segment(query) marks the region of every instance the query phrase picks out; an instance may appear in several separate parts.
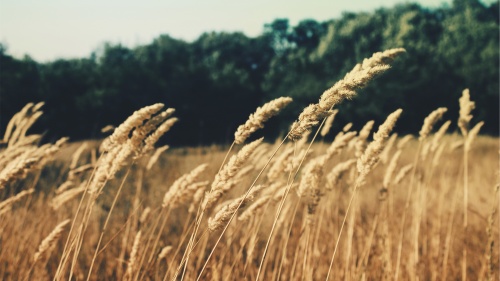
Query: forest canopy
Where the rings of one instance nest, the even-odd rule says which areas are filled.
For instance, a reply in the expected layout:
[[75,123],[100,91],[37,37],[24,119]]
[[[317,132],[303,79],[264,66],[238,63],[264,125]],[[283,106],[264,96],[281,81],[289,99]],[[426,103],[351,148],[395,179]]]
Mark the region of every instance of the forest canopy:
[[68,135],[72,140],[103,137],[99,130],[108,124],[117,125],[134,111],[144,106],[159,102],[176,109],[176,115],[180,120],[166,138],[171,145],[191,145],[232,142],[235,129],[258,107],[269,100],[282,96],[290,96],[295,100],[279,117],[272,120],[261,133],[273,138],[286,130],[306,105],[317,101],[322,92],[339,80],[357,63],[376,52],[398,47],[404,47],[408,52],[398,59],[392,69],[363,89],[356,99],[340,104],[336,125],[340,129],[349,119],[357,130],[367,121],[373,119],[378,123],[397,108],[403,108],[404,112],[396,129],[399,133],[417,133],[423,120],[435,107],[446,106],[449,110],[445,118],[454,121],[458,118],[459,105],[458,101],[463,89],[469,88],[472,100],[476,101],[475,120],[486,121],[481,132],[499,135],[499,1],[486,5],[476,0],[455,0],[451,5],[430,9],[414,4],[401,4],[367,13],[345,13],[339,18],[321,22],[307,18],[293,27],[287,19],[277,19],[265,25],[262,34],[251,38],[242,33],[206,32],[191,43],[161,34],[149,44],[131,48],[118,44],[105,43],[87,58],[61,59],[44,63],[36,62],[28,56],[17,58],[10,55],[5,45],[0,45],[0,127],[2,132],[11,116],[29,102],[45,101],[44,114],[36,129],[49,128],[44,132],[47,140]]

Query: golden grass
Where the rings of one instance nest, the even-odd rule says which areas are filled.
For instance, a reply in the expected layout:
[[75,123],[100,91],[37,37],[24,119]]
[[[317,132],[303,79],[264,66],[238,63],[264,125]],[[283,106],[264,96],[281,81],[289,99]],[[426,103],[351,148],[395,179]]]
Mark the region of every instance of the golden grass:
[[[122,278],[125,271],[135,235],[141,228],[146,236],[153,226],[164,195],[179,177],[188,173],[202,163],[216,163],[208,166],[200,180],[212,180],[226,152],[217,148],[177,148],[164,153],[150,171],[145,171],[146,159],[135,165],[129,175],[103,239],[106,246],[96,259],[96,271],[91,274],[91,280],[113,280]],[[368,176],[365,184],[359,192],[355,223],[351,233],[340,244],[338,264],[334,264],[332,281],[362,275],[376,279],[384,277],[383,267],[391,268],[382,253],[386,241],[392,241],[388,258],[394,269],[397,241],[400,231],[400,216],[408,190],[409,178],[405,177],[400,184],[394,184],[389,188],[392,198],[380,192],[387,166],[379,164]],[[449,251],[447,275],[449,279],[461,278],[460,266],[464,244],[462,230],[461,197],[462,152],[448,148],[443,153],[440,164],[434,168],[432,178],[425,177],[431,172],[421,164],[417,170],[417,180],[427,186],[426,201],[414,202],[425,209],[426,215],[422,222],[419,237],[421,252],[419,274],[424,278],[441,280],[445,251]],[[68,172],[69,162],[59,166],[59,158],[66,159],[66,154],[58,153],[54,162],[48,164],[44,169],[52,170],[53,185],[41,187],[47,195],[40,193],[16,203],[11,211],[0,216],[2,243],[0,249],[2,280],[17,280],[24,277],[32,264],[31,260],[42,240],[59,223],[76,212],[79,200],[74,199],[55,210],[47,207],[56,196],[55,191]],[[469,232],[467,239],[469,278],[486,277],[490,271],[498,278],[498,248],[488,246],[499,237],[497,214],[490,221],[489,216],[496,204],[495,185],[497,181],[499,139],[479,136],[468,158],[471,164],[469,171]],[[245,275],[250,279],[255,278],[259,259],[272,222],[276,203],[269,201],[267,206],[263,206],[246,222],[233,221],[226,236],[222,239],[211,260],[204,279],[230,277],[229,280],[239,280]],[[350,168],[322,198],[317,211],[319,215],[314,230],[309,263],[316,280],[324,279],[338,228],[344,213],[353,178],[352,161]],[[299,210],[293,219],[293,208],[304,210],[307,206],[305,202],[298,203],[299,197],[292,193],[285,206],[283,224],[273,240],[273,251],[264,276],[270,279],[282,262],[281,280],[289,280],[296,253],[299,260],[304,246],[300,239],[305,217]],[[155,259],[144,274],[154,280],[162,280],[170,265],[170,276],[179,264],[187,242],[186,236],[192,228],[193,214],[188,212],[189,202],[172,211],[156,249],[152,250],[156,256],[167,246],[173,247],[166,260]],[[86,277],[93,252],[113,197],[111,193],[118,188],[122,175],[108,183],[109,192],[103,194],[95,208],[75,271],[75,276]],[[34,270],[38,280],[50,280],[54,275],[68,231],[67,227],[45,266]],[[203,254],[210,250],[216,237],[200,241],[195,250],[196,258],[186,274],[185,280],[192,280],[207,256]],[[411,238],[409,233],[403,244],[401,280],[410,279]],[[411,140],[401,154],[395,173],[413,160],[416,142]],[[250,185],[257,172],[253,168],[251,173],[241,178],[239,185],[224,198],[235,198]],[[324,167],[327,172],[340,163],[352,159],[353,150],[341,153]],[[379,214],[383,200],[393,200],[393,210],[382,220]],[[148,207],[152,209],[150,218],[140,223],[141,212]],[[444,135],[443,144],[450,144],[461,137],[457,135]],[[327,144],[317,143],[311,148],[318,154],[328,148]],[[31,176],[18,186],[33,186],[35,178]],[[301,279],[302,267],[295,265],[295,278]],[[347,241],[351,241],[351,257],[347,257]],[[248,251],[252,251],[253,261],[247,261]],[[283,246],[284,239],[289,239],[285,254]],[[389,225],[387,232],[382,226],[385,220]],[[140,173],[145,173],[142,182],[138,181]],[[274,147],[265,143],[267,151]],[[87,150],[83,157],[91,159]],[[119,260],[122,249],[126,254]],[[450,227],[452,236],[446,238]],[[409,223],[414,214],[410,212]]]
[[[468,122],[459,121],[462,134],[446,134],[451,124],[448,120],[433,134],[446,110],[441,107],[424,120],[419,138],[390,134],[402,110],[394,111],[371,138],[374,121],[369,121],[359,133],[350,131],[351,125],[338,132],[333,142],[315,140],[327,118],[333,114],[332,107],[389,67],[388,63],[404,50],[396,49],[376,54],[354,68],[346,77],[324,93],[319,102],[306,108],[287,136],[272,144],[261,139],[241,144],[272,115],[280,109],[272,106],[272,112],[259,117],[259,109],[241,129],[230,147],[154,148],[154,144],[177,120],[173,108],[160,112],[163,105],[157,104],[136,111],[105,140],[65,144],[65,138],[55,144],[37,145],[40,136],[27,135],[28,129],[40,116],[40,105],[29,104],[9,122],[0,154],[0,279],[5,280],[408,280],[495,280],[499,278],[498,221],[499,139],[477,135],[483,123],[474,121],[477,125],[468,132]],[[310,141],[309,135],[314,125],[319,126]],[[325,124],[330,127],[333,116]]]

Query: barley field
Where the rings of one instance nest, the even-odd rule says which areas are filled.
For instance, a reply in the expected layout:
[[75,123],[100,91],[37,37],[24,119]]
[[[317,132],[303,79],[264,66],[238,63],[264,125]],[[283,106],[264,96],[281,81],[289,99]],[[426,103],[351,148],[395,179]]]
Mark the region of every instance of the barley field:
[[447,120],[447,108],[438,108],[421,121],[422,129],[416,135],[399,135],[393,132],[404,109],[395,109],[381,125],[368,120],[357,133],[349,122],[339,132],[330,129],[337,112],[334,106],[355,96],[356,91],[384,72],[404,49],[390,49],[366,59],[319,97],[319,102],[306,107],[284,137],[274,140],[253,137],[252,133],[263,127],[269,118],[279,118],[279,111],[292,102],[292,98],[282,97],[262,105],[237,129],[232,146],[190,147],[171,148],[154,144],[176,124],[175,110],[156,104],[137,110],[103,140],[70,142],[65,137],[52,144],[38,144],[43,135],[30,134],[29,129],[42,115],[43,103],[29,104],[13,117],[6,128],[0,150],[0,279],[8,280],[499,280],[499,142],[498,138],[479,135],[483,121],[474,119],[474,94],[465,89],[460,100],[459,120]]

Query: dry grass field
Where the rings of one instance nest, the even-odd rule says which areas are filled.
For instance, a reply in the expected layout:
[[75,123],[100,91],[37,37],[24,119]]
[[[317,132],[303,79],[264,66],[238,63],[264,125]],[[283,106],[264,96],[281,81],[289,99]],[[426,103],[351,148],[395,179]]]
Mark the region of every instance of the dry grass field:
[[157,141],[176,121],[174,110],[156,104],[136,111],[104,140],[69,143],[65,138],[53,144],[37,145],[41,136],[27,133],[28,129],[41,116],[40,105],[29,104],[14,117],[6,130],[0,150],[0,279],[5,280],[499,280],[498,216],[499,196],[499,138],[478,135],[482,123],[474,118],[473,94],[465,90],[460,101],[460,119],[448,121],[445,108],[437,109],[426,118],[418,135],[399,136],[391,133],[404,109],[394,111],[382,125],[368,121],[359,132],[352,131],[348,123],[341,132],[328,130],[335,115],[334,107],[389,67],[393,59],[404,50],[394,49],[377,54],[359,64],[340,81],[322,95],[318,103],[305,108],[284,139],[272,140],[253,139],[250,135],[292,100],[288,98],[279,98],[261,107],[236,131],[234,144],[229,147],[186,147],[182,148],[154,147]]

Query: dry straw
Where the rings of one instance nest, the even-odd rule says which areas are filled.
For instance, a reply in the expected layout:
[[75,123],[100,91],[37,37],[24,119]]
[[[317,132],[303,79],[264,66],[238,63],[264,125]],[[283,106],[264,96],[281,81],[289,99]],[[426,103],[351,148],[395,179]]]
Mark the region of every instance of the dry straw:
[[158,256],[158,260],[160,260],[166,258],[169,253],[170,253],[173,248],[170,244],[169,246],[167,246],[163,247]]
[[67,181],[60,185],[55,191],[56,194],[59,194],[67,190],[75,185],[74,181],[68,180]]
[[0,214],[4,213],[6,211],[15,203],[19,201],[24,197],[33,193],[34,191],[34,189],[28,189],[30,190],[25,190],[20,192],[14,196],[11,197],[1,202],[0,203]]
[[323,172],[324,161],[324,157],[318,157],[311,160],[304,168],[304,174],[297,190],[299,196],[301,197],[305,195],[307,196],[306,201],[307,202],[308,218],[307,222],[310,224],[313,222],[312,217],[316,212],[317,207],[322,196],[322,191],[321,191]]
[[142,224],[148,219],[151,213],[151,209],[150,207],[146,207],[143,211],[140,217],[139,222]]
[[424,140],[431,132],[436,122],[439,121],[447,110],[447,108],[443,107],[437,109],[432,112],[425,118],[424,123],[419,133],[420,137],[419,138],[420,141]]
[[227,224],[229,220],[237,210],[239,207],[243,206],[253,199],[257,194],[264,186],[258,185],[253,187],[247,196],[244,195],[231,201],[231,202],[226,205],[211,218],[209,218],[208,223],[208,231],[212,232],[216,231],[222,228]]
[[207,181],[203,182],[198,183],[198,187],[196,191],[193,195],[193,198],[191,202],[190,206],[188,210],[189,213],[194,213],[197,211],[197,207],[199,203],[202,199],[204,194],[205,194],[205,189],[207,185],[208,187],[209,182]]
[[75,169],[77,167],[78,161],[80,157],[83,152],[87,147],[88,146],[86,142],[85,142],[79,146],[77,150],[73,153],[69,168],[71,170]]
[[403,137],[398,141],[397,148],[398,149],[402,150],[408,143],[412,138],[413,140],[413,136],[411,135],[406,135]]
[[165,105],[158,103],[153,105],[145,107],[136,111],[130,116],[119,126],[115,129],[112,135],[105,139],[101,145],[101,151],[108,151],[117,145],[125,143],[128,139],[130,132],[135,128],[141,125],[144,121],[148,119],[153,115],[157,113]]
[[66,225],[71,221],[67,219],[56,226],[52,232],[42,241],[39,247],[37,252],[33,255],[34,263],[35,263],[43,257],[45,256],[49,256],[51,251],[55,248],[57,241],[60,237]]
[[85,184],[82,184],[82,185],[76,188],[70,189],[60,193],[60,194],[53,198],[50,205],[54,210],[58,210],[61,206],[72,199],[76,197],[80,194],[84,192],[86,188]]
[[397,161],[398,161],[401,154],[401,150],[398,150],[393,156],[391,159],[384,175],[383,183],[383,187],[388,188],[392,179],[393,174],[397,166]]
[[470,131],[467,136],[467,138],[465,142],[465,146],[464,147],[466,152],[469,152],[472,144],[474,140],[478,134],[481,128],[484,124],[484,122],[482,121],[478,123],[470,130]]
[[447,120],[434,135],[431,145],[430,150],[432,152],[436,151],[437,147],[438,147],[440,142],[451,124],[451,121]]
[[321,180],[323,173],[322,165],[324,164],[323,157],[316,157],[307,163],[304,168],[302,173],[302,177],[297,190],[298,197],[302,197],[306,196],[309,190],[319,188]]
[[445,145],[446,144],[442,144],[438,146],[438,147],[434,152],[434,156],[432,160],[432,167],[435,168],[439,165],[441,156],[444,151]]
[[70,180],[74,179],[77,176],[87,171],[90,171],[94,169],[96,165],[92,164],[85,164],[73,170],[70,170],[68,174],[68,179]]
[[358,159],[357,163],[357,167],[359,174],[357,181],[360,183],[364,182],[366,176],[379,160],[379,156],[383,149],[387,138],[394,127],[398,118],[402,114],[402,109],[399,109],[389,115],[384,123],[380,126],[378,130],[374,135],[374,139],[368,146],[362,156]]
[[181,204],[184,204],[190,201],[192,197],[199,187],[199,185],[194,185],[195,183],[206,169],[208,166],[208,164],[201,164],[194,169],[190,172],[182,176],[174,182],[170,188],[166,193],[163,200],[162,207],[164,208],[168,206],[173,209],[174,208]]
[[256,109],[255,113],[251,114],[245,124],[239,126],[235,134],[235,144],[241,144],[254,132],[264,127],[264,123],[270,118],[278,114],[280,110],[287,106],[291,101],[292,103],[292,98],[288,97],[281,97],[271,101]]
[[469,89],[464,89],[461,98],[459,98],[459,102],[460,108],[459,114],[458,125],[460,129],[463,136],[467,136],[469,123],[473,116],[469,113],[475,108],[475,103],[470,100],[470,94]]
[[28,103],[17,113],[11,118],[6,128],[6,129],[3,140],[4,143],[8,143],[14,130],[25,117],[28,112],[34,105],[33,103]]
[[154,148],[154,145],[159,139],[162,136],[171,129],[174,124],[178,121],[178,119],[174,117],[167,120],[159,126],[155,132],[154,132],[144,140],[145,144],[144,148],[142,152],[142,153],[146,153]]
[[369,120],[363,127],[360,131],[358,136],[356,140],[355,146],[356,150],[355,151],[355,155],[356,157],[360,157],[362,155],[366,148],[368,142],[367,141],[374,124],[374,120]]
[[243,165],[248,159],[255,150],[262,142],[263,137],[244,146],[237,154],[232,156],[228,162],[216,175],[211,187],[210,191],[206,196],[203,202],[203,209],[211,208],[219,198],[220,199],[225,192],[225,188],[243,166]]
[[243,212],[242,213],[238,218],[239,221],[246,222],[256,215],[259,210],[268,202],[271,196],[269,195],[264,195],[266,196],[262,196],[258,199]]
[[3,189],[8,184],[13,181],[25,178],[29,172],[41,166],[52,158],[55,153],[67,142],[68,138],[60,138],[54,145],[48,144],[42,146],[38,148],[26,148],[28,149],[20,148],[18,151],[16,148],[14,152],[17,156],[4,167],[0,173],[0,189]]
[[132,280],[133,277],[136,269],[136,263],[138,255],[139,246],[141,237],[141,231],[139,231],[136,235],[134,241],[127,267],[126,274],[125,272],[124,280]]
[[337,136],[332,143],[327,149],[325,156],[325,160],[327,160],[331,158],[336,154],[340,153],[356,135],[356,132],[347,132],[347,133],[340,135]]
[[[159,103],[154,105],[145,107],[135,112],[118,127],[111,136],[105,139],[101,145],[101,151],[106,152],[102,158],[97,170],[90,184],[89,193],[97,196],[101,191],[108,180],[113,178],[114,176],[122,166],[126,165],[128,157],[135,153],[136,158],[140,157],[154,148],[154,144],[158,141],[160,137],[170,129],[177,120],[177,118],[170,118],[166,120],[174,111],[174,109],[169,109],[153,117],[164,105]],[[128,137],[132,132],[132,137]],[[148,136],[151,131],[152,133]]]
[[153,166],[158,160],[160,155],[170,147],[167,145],[165,145],[156,149],[154,154],[152,155],[147,164],[146,167],[147,170],[150,170]]
[[390,137],[385,146],[381,154],[380,155],[380,159],[382,163],[386,164],[388,160],[392,149],[398,136],[398,134],[397,133],[393,133]]
[[331,115],[327,118],[321,130],[320,135],[323,137],[325,137],[328,133],[330,130],[336,115],[337,115],[338,111],[339,110],[333,110]]
[[271,181],[278,179],[279,177],[283,175],[284,170],[286,169],[287,163],[289,163],[293,157],[294,149],[294,147],[289,147],[286,149],[280,154],[276,157],[276,159],[269,169],[267,176],[268,180]]
[[403,166],[398,173],[395,178],[393,182],[395,185],[399,184],[410,171],[413,167],[413,164],[408,164],[404,166]]
[[[136,155],[140,155],[150,151],[146,148],[144,148],[142,142],[146,140],[146,138],[152,137],[153,135],[158,134],[158,138],[152,142],[153,145],[158,140],[159,136],[163,135],[177,120],[176,118],[171,118],[167,120],[175,111],[174,109],[170,108],[152,117],[143,124],[137,127],[133,130],[131,138],[127,139],[127,144],[131,146],[136,153]],[[168,123],[169,125],[167,130],[165,131],[160,130],[161,124],[164,123]],[[147,136],[151,133],[151,136]],[[152,150],[152,147],[149,149]]]
[[351,121],[350,123],[348,123],[344,126],[342,130],[343,132],[347,132],[352,128],[353,124]]
[[293,125],[288,137],[294,141],[299,140],[305,131],[310,131],[311,127],[316,125],[324,118],[332,114],[332,108],[344,100],[353,98],[356,94],[356,90],[363,88],[376,76],[384,72],[390,68],[390,63],[399,55],[406,51],[402,48],[396,48],[376,53],[370,58],[365,60],[361,63],[356,65],[351,72],[347,73],[345,77],[323,93],[320,98],[319,103],[310,105],[303,110],[298,119]]
[[356,163],[356,159],[351,159],[340,163],[335,166],[329,174],[327,174],[327,182],[326,186],[327,190],[331,190],[338,185],[339,182],[344,174]]

